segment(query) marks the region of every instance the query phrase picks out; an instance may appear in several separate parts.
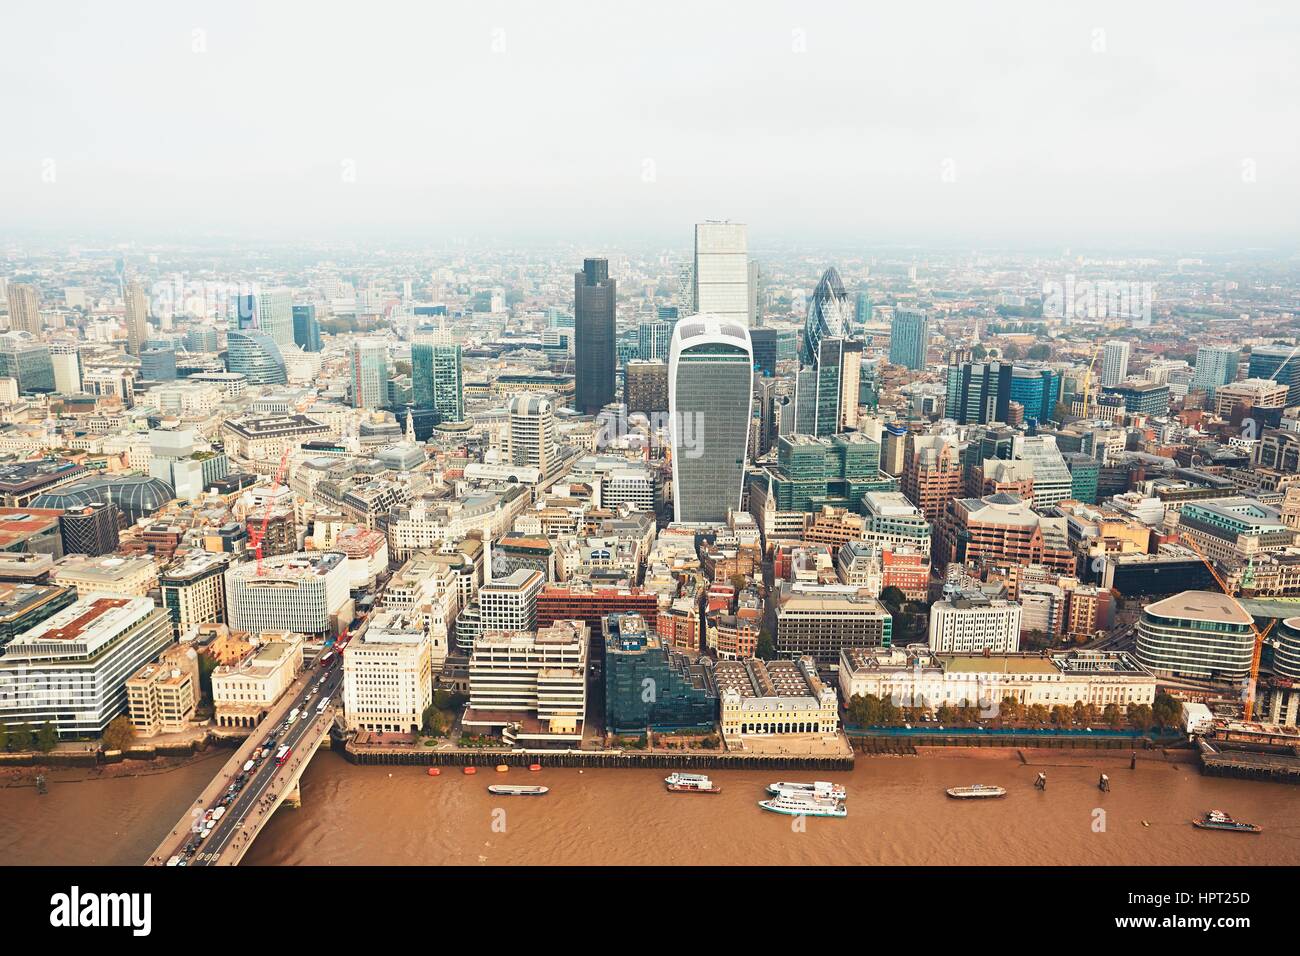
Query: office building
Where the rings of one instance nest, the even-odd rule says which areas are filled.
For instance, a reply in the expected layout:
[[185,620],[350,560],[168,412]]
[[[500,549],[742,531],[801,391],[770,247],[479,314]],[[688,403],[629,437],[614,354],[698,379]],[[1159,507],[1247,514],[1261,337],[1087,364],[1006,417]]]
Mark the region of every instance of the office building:
[[50,343],[49,350],[51,359],[55,392],[64,395],[79,394],[82,390],[82,380],[79,354],[76,346],[64,343]]
[[955,440],[946,435],[912,435],[908,434],[901,479],[901,493],[920,509],[927,521],[935,523],[939,520],[948,501],[961,493],[964,476],[958,447]]
[[1032,510],[1029,504],[1014,494],[999,493],[979,498],[953,498],[947,501],[945,511],[937,529],[937,550],[934,556],[936,566],[945,567],[950,563],[1001,566],[1044,564],[1061,573],[1073,574],[1076,568],[1076,559],[1068,540],[1066,517],[1044,517]]
[[[303,636],[289,631],[261,632],[257,645],[236,637],[249,638],[247,632],[233,632],[224,625],[213,625],[202,630],[217,633],[217,639],[208,645],[207,651],[212,658],[219,661],[211,676],[215,726],[255,728],[265,719],[271,709],[291,685],[304,666]],[[217,644],[229,645],[232,652],[229,656],[211,653]]]
[[411,346],[413,405],[418,409],[431,409],[435,411],[435,425],[445,421],[455,422],[464,420],[464,407],[461,345],[436,345],[417,343]]
[[101,500],[71,508],[60,515],[59,520],[63,554],[79,554],[98,556],[112,553],[117,549],[119,541],[119,523],[122,519],[119,509],[110,501]]
[[0,720],[10,729],[26,724],[31,728],[50,722],[61,737],[101,735],[112,719],[127,711],[127,680],[145,664],[155,659],[173,642],[169,618],[147,598],[105,593],[89,593],[8,643],[0,660]]
[[1233,348],[1199,346],[1197,350],[1194,375],[1191,384],[1192,389],[1206,391],[1208,398],[1213,399],[1219,387],[1230,384],[1236,380],[1240,361],[1240,351]]
[[945,415],[960,424],[978,424],[1007,421],[1014,368],[1010,363],[992,362],[966,362],[948,365],[947,371]]
[[849,300],[836,269],[831,267],[824,272],[813,294],[805,325],[800,369],[796,377],[795,398],[795,431],[800,434],[826,436],[855,426],[862,351],[861,342],[847,338],[851,319]]
[[747,225],[725,221],[710,221],[695,225],[693,288],[694,313],[714,315],[723,322],[730,321],[743,328],[750,327],[751,284],[747,246]]
[[807,655],[793,660],[762,661],[754,658],[738,661],[719,661],[712,670],[712,677],[719,699],[720,723],[724,738],[738,738],[750,735],[764,736],[798,734],[834,735],[839,731],[838,698],[834,688],[822,682],[817,671],[817,662]]
[[927,356],[929,339],[928,326],[928,314],[923,310],[898,306],[895,310],[891,323],[889,363],[913,370],[920,370],[927,367]]
[[226,606],[231,628],[252,632],[287,630],[300,634],[325,637],[339,633],[352,620],[345,555],[340,552],[296,552],[290,555],[266,558],[261,562],[249,561],[230,567],[226,573]]
[[892,639],[892,616],[876,598],[850,591],[811,588],[807,590],[785,589],[779,597],[776,613],[775,651],[780,658],[792,659],[810,655],[820,664],[829,665],[837,662],[841,648],[851,646],[888,646]]
[[0,378],[11,378],[15,380],[20,393],[47,393],[55,391],[54,367],[49,346],[24,331],[10,331],[0,335]]
[[160,661],[144,665],[126,683],[129,717],[137,738],[147,739],[162,733],[178,733],[186,730],[195,713],[199,692],[199,671],[196,652],[190,646],[172,646],[162,653]]
[[616,338],[616,280],[609,278],[607,259],[585,259],[582,271],[575,273],[575,406],[581,414],[595,414],[615,400]]
[[157,567],[153,558],[146,555],[124,556],[115,555],[93,556],[81,554],[70,554],[55,563],[50,579],[56,584],[76,589],[80,596],[100,592],[143,597],[158,583]]
[[1235,599],[1219,592],[1205,591],[1186,591],[1144,606],[1136,631],[1136,655],[1139,661],[1159,677],[1240,682],[1249,676],[1255,642],[1252,618]]
[[538,598],[546,582],[546,575],[535,569],[520,568],[501,577],[493,577],[480,587],[478,595],[479,612],[483,631],[531,631],[538,626]]
[[358,340],[353,343],[351,354],[351,388],[352,406],[359,408],[379,408],[386,405],[386,385],[388,378],[387,345],[381,340]]
[[[712,730],[718,717],[718,698],[710,683],[706,669],[691,657],[665,645],[639,613],[617,613],[608,615],[602,620],[604,644],[605,728],[608,733],[670,732],[685,729]],[[646,687],[654,688],[654,694],[645,694]]]
[[282,385],[287,383],[287,370],[283,355],[275,341],[265,333],[254,329],[232,330],[227,333],[227,350],[226,367],[229,373],[243,375],[243,382],[252,385]]
[[1288,389],[1287,407],[1300,406],[1300,346],[1287,346],[1254,346],[1249,356],[1247,377],[1253,379],[1270,379],[1287,385]]
[[1238,412],[1249,417],[1253,410],[1284,409],[1288,400],[1289,387],[1284,383],[1263,379],[1247,379],[1243,381],[1218,385],[1213,394],[1213,409],[1220,418],[1228,419]]
[[1010,401],[1021,403],[1026,421],[1045,423],[1056,420],[1056,407],[1062,397],[1062,379],[1060,373],[1051,369],[1041,369],[1016,366],[1012,371],[1010,394]]
[[740,509],[752,411],[753,360],[747,327],[712,314],[701,314],[679,321],[674,330],[669,363],[669,407],[672,435],[673,506],[677,522],[725,522],[728,511]]
[[509,424],[507,436],[507,454],[510,464],[517,467],[537,468],[542,476],[549,475],[557,462],[556,425],[552,403],[539,395],[528,393],[515,396],[509,403]]
[[667,361],[674,322],[659,319],[651,321],[643,321],[638,324],[637,335],[637,348],[638,358],[645,361]]
[[143,286],[138,282],[132,282],[126,287],[124,320],[127,333],[127,352],[132,355],[139,356],[149,336],[148,314],[149,310],[148,296]]
[[36,286],[26,283],[10,283],[7,287],[7,297],[9,313],[9,330],[29,333],[38,339],[44,331],[44,323],[40,313],[39,296]]
[[169,382],[177,380],[177,371],[176,354],[169,344],[158,344],[150,343],[143,348],[139,355],[141,363],[140,368],[142,380],[152,382]]
[[1101,375],[1100,379],[1102,386],[1112,386],[1117,385],[1127,379],[1130,354],[1130,345],[1127,341],[1113,340],[1105,343],[1102,350]]
[[775,377],[778,358],[778,345],[779,331],[771,328],[754,328],[750,330],[755,374],[768,378]]
[[632,360],[625,365],[624,403],[628,413],[639,413],[647,415],[666,412],[668,408],[668,361]]
[[305,352],[322,352],[322,344],[320,324],[316,314],[316,306],[312,304],[292,305],[293,342]]
[[0,655],[4,654],[3,647],[15,637],[33,628],[77,599],[75,589],[63,586],[6,581],[0,584]]
[[1141,381],[1126,381],[1112,386],[1104,386],[1102,390],[1103,396],[1111,396],[1121,404],[1125,412],[1135,415],[1139,414],[1151,417],[1159,417],[1168,414],[1170,390],[1168,385]]
[[[413,733],[422,728],[424,712],[432,705],[434,655],[429,631],[417,613],[404,610],[385,609],[376,611],[359,637],[350,642],[344,660],[343,705],[348,728],[372,732]],[[445,644],[441,655],[445,659]]]
[[230,563],[230,555],[193,549],[180,554],[159,575],[158,583],[163,605],[171,619],[178,638],[194,633],[201,624],[226,622],[225,572]]
[[560,621],[536,630],[485,630],[475,642],[468,664],[470,701],[461,723],[470,732],[500,733],[506,745],[575,747],[582,739],[586,706],[586,669],[590,629],[584,621]]
[[933,603],[930,607],[929,630],[929,647],[933,652],[956,654],[1006,653],[1018,651],[1022,622],[1022,606],[1016,602],[990,599],[972,594]]

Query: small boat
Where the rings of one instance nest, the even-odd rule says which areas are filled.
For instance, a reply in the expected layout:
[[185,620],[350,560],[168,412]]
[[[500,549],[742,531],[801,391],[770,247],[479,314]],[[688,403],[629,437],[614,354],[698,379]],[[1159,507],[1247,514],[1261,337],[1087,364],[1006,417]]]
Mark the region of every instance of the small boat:
[[504,795],[537,796],[544,795],[549,792],[549,788],[542,786],[504,785],[492,785],[487,788],[489,793],[496,795]]
[[949,797],[960,799],[985,798],[1003,797],[1007,791],[1002,787],[978,784],[973,786],[949,788],[945,791]]
[[779,795],[770,799],[759,801],[758,804],[763,810],[794,816],[847,817],[847,810],[843,801],[810,796],[799,796]]
[[1258,825],[1236,821],[1224,811],[1216,810],[1209,810],[1202,819],[1192,821],[1193,826],[1203,829],[1220,830],[1245,833],[1262,833],[1262,828]]
[[505,773],[509,771],[508,765],[502,764],[496,766],[495,770],[499,773]]
[[441,772],[439,768],[434,767],[430,767],[427,771],[427,775],[431,777],[439,776]]
[[542,770],[542,766],[538,763],[534,763],[529,765],[528,770],[531,772],[538,772]]
[[825,781],[817,781],[813,783],[793,782],[777,782],[770,784],[767,788],[768,793],[778,796],[792,796],[811,795],[824,796],[838,800],[845,800],[848,795],[844,786]]
[[463,773],[466,775],[473,775],[477,773],[476,767],[472,766],[468,766],[464,768]]
[[710,779],[704,775],[683,773],[674,773],[665,778],[666,788],[671,792],[700,793],[721,793],[721,788],[714,785]]

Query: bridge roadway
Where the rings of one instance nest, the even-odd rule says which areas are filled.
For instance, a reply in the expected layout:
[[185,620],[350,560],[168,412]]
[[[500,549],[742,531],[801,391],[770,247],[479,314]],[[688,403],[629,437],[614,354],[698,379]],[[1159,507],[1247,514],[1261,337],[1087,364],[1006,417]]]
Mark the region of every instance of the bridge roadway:
[[[164,865],[171,856],[183,856],[183,849],[202,822],[206,810],[215,808],[253,753],[280,727],[295,706],[302,713],[273,743],[272,753],[260,759],[211,832],[198,844],[196,852],[186,860],[186,866],[237,865],[274,810],[285,801],[297,804],[299,779],[333,723],[342,683],[342,666],[337,654],[328,666],[307,668],[211,781],[144,865]],[[276,750],[287,745],[292,748],[285,765],[278,765],[273,757]],[[328,695],[332,703],[318,713],[318,703]],[[323,686],[315,691],[316,684],[323,679]]]

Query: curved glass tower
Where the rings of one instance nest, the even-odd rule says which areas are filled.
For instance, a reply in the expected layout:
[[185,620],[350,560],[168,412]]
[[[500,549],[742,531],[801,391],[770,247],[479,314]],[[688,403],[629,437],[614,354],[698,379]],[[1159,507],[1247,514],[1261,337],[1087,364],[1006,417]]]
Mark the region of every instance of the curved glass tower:
[[674,330],[669,357],[669,400],[674,514],[676,522],[725,522],[729,510],[740,508],[752,407],[753,355],[748,329],[738,322],[707,313],[680,320]]
[[230,372],[244,374],[249,385],[274,385],[287,383],[287,374],[284,359],[276,342],[266,333],[252,329],[238,331],[230,330],[227,334],[227,368]]
[[797,433],[825,437],[835,434],[855,421],[862,351],[861,343],[850,338],[852,306],[837,270],[831,266],[823,274],[815,290],[809,306],[800,358],[801,367],[795,380],[795,429]]

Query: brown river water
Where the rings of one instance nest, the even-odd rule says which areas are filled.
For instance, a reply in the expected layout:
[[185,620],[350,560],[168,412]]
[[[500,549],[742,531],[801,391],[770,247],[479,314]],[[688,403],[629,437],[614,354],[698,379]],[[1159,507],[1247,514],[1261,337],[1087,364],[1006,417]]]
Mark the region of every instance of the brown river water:
[[[802,772],[720,771],[712,775],[724,791],[719,795],[670,794],[662,786],[664,771],[551,769],[465,776],[452,767],[432,778],[421,768],[361,767],[322,750],[302,779],[303,808],[279,810],[246,856],[245,864],[302,865],[732,865],[956,865],[1101,864],[1126,865],[1241,865],[1300,864],[1300,787],[1204,777],[1194,763],[1167,762],[1155,754],[1130,771],[1127,752],[950,750],[926,751],[922,756],[860,758],[853,772],[824,774],[849,788],[848,818],[802,820],[761,811],[756,804],[771,779],[810,779]],[[0,864],[133,864],[144,860],[218,764],[200,762],[158,775],[74,783],[55,780],[45,797],[28,788],[0,789]],[[1212,807],[1265,827],[1261,835],[1203,832],[1188,822]],[[1002,785],[1010,791],[1002,800],[953,801],[943,793],[948,787],[977,783]],[[485,790],[490,783],[507,782],[550,786],[545,797],[494,797]],[[1111,776],[1111,793],[1096,789],[1102,771]],[[1047,791],[1033,789],[1038,771],[1047,772]]]

